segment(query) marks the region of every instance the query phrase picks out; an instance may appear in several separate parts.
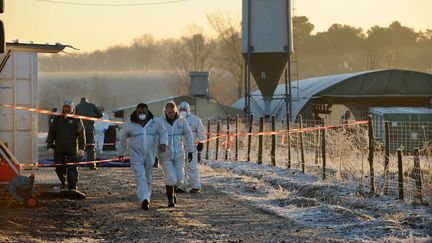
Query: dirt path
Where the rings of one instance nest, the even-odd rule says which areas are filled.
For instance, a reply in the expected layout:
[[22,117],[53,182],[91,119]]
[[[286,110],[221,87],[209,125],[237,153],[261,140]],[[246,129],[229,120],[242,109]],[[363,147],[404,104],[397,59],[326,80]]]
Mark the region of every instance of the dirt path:
[[154,175],[154,183],[152,203],[149,211],[141,210],[135,196],[134,177],[130,168],[103,168],[96,172],[85,170],[81,171],[80,188],[88,194],[87,200],[78,201],[62,199],[50,200],[44,200],[37,209],[26,209],[14,202],[2,200],[0,206],[0,241],[88,241],[135,242],[139,241],[150,242],[215,241],[251,242],[264,241],[317,241],[336,240],[319,237],[326,232],[305,228],[288,219],[264,212],[247,203],[223,193],[211,185],[204,183],[202,192],[198,194],[179,194],[177,208],[167,208],[161,169],[156,169]]

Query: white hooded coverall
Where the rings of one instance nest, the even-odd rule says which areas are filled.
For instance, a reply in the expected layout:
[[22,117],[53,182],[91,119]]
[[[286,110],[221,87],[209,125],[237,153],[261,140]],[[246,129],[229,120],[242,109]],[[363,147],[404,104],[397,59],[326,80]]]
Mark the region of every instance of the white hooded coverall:
[[168,144],[168,137],[166,129],[161,124],[159,119],[151,118],[144,127],[138,123],[132,122],[129,118],[124,126],[120,141],[119,152],[120,156],[125,154],[126,144],[127,143],[131,166],[134,170],[137,188],[137,196],[140,203],[141,203],[146,199],[150,202],[151,193],[152,173],[153,167],[159,144]]
[[[103,152],[104,139],[106,130],[109,128],[109,124],[110,123],[97,121],[96,123],[95,121],[96,139],[96,150],[97,154],[102,154]],[[103,117],[100,119],[108,120],[110,119],[108,115],[104,112],[103,113]]]
[[[185,164],[185,182],[182,188],[186,190],[187,188],[196,189],[201,189],[201,185],[199,179],[198,159],[197,142],[206,140],[205,131],[204,127],[199,117],[190,113],[190,108],[188,104],[184,107],[188,110],[187,111],[186,119],[191,129],[193,136],[194,145],[193,158],[191,162]],[[183,108],[181,103],[179,107]]]
[[184,178],[184,174],[185,152],[183,148],[183,136],[185,137],[187,146],[187,152],[193,152],[193,143],[192,134],[189,126],[187,122],[184,118],[178,118],[174,121],[172,126],[166,119],[166,117],[161,118],[161,123],[165,128],[168,133],[168,141],[169,145],[164,153],[159,153],[158,157],[161,163],[164,172],[165,178],[165,184],[168,186],[182,186]]

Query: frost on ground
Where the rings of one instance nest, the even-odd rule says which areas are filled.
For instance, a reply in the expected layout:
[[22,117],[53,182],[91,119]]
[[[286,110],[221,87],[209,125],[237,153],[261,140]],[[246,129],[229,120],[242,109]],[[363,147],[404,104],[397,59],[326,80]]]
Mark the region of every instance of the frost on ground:
[[303,174],[299,171],[253,163],[241,162],[212,161],[207,160],[202,168],[202,179],[208,183],[216,186],[227,193],[235,195],[251,202],[263,210],[291,219],[304,226],[326,231],[329,237],[335,237],[350,240],[368,240],[373,241],[380,240],[389,241],[405,239],[415,239],[421,241],[427,241],[432,240],[432,207],[411,205],[388,196],[370,195],[362,189],[357,187],[353,183],[329,182],[322,181],[317,175]]
[[161,168],[154,169],[152,195],[150,210],[146,211],[141,209],[135,195],[135,179],[131,168],[101,168],[97,171],[81,170],[78,187],[89,196],[84,200],[73,200],[58,198],[40,198],[39,208],[31,209],[24,208],[21,203],[0,196],[0,242],[160,242],[316,242],[345,242],[337,237],[327,237],[320,231],[298,224],[293,221],[262,210],[245,200],[220,191],[214,187],[219,185],[208,184],[203,180],[201,193],[182,193],[177,195],[177,204],[175,208],[168,208],[163,175]]

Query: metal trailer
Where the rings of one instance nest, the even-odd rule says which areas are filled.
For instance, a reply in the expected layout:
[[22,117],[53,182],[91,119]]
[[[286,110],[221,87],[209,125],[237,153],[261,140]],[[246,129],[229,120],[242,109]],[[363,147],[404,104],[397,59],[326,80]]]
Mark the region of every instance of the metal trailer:
[[8,195],[13,199],[20,202],[23,202],[25,206],[32,208],[37,206],[38,202],[37,196],[41,193],[50,192],[58,192],[61,184],[53,168],[38,168],[34,165],[31,170],[23,170],[21,165],[3,142],[0,140],[0,194]]
[[[19,162],[20,161],[26,162],[38,160],[38,145],[37,141],[38,129],[38,115],[30,112],[5,109],[0,109],[0,194],[9,194],[15,200],[24,202],[28,207],[35,207],[37,203],[36,195],[41,192],[50,191],[61,184],[52,168],[34,168],[31,170],[23,170]],[[6,52],[0,55],[0,104],[8,104],[14,106],[33,107],[39,107],[37,91],[37,76],[38,72],[37,61],[37,53],[57,53],[63,50],[66,46],[58,43],[54,45],[44,44],[24,43],[14,42],[12,43],[6,43]]]
[[372,117],[373,124],[375,132],[375,138],[385,144],[385,122],[389,122],[389,127],[390,151],[395,151],[400,148],[404,148],[405,153],[410,153],[415,148],[423,148],[426,146],[430,146],[432,142],[432,109],[423,107],[369,107],[369,113]]

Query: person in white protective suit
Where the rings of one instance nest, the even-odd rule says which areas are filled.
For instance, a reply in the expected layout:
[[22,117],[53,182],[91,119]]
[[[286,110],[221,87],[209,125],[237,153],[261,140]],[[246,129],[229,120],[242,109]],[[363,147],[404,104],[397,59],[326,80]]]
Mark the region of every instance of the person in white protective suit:
[[130,115],[130,119],[124,124],[123,132],[120,139],[119,154],[120,161],[122,161],[126,151],[126,145],[127,145],[131,166],[135,174],[137,189],[137,196],[143,210],[148,210],[150,205],[151,191],[152,175],[153,165],[157,151],[164,153],[168,144],[168,137],[167,130],[161,125],[160,120],[155,118],[149,110],[146,104],[141,103],[137,105],[136,110]]
[[[97,155],[102,156],[104,143],[105,134],[109,127],[109,123],[107,122],[103,122],[97,121],[95,122],[96,138],[96,151]],[[108,115],[104,112],[104,108],[102,107],[99,109],[101,110],[103,115],[101,119],[108,120],[110,119]]]
[[187,122],[184,118],[180,118],[176,106],[174,102],[168,102],[164,108],[164,115],[161,119],[162,124],[168,132],[169,140],[169,144],[165,152],[160,152],[158,157],[163,169],[165,180],[166,189],[168,201],[168,207],[174,207],[177,202],[175,191],[183,183],[184,175],[185,152],[183,148],[183,137],[185,138],[187,146],[188,156],[187,155],[188,162],[191,162],[193,157],[193,139],[191,130]]
[[179,105],[180,116],[186,119],[191,129],[193,136],[194,145],[193,158],[191,162],[185,164],[185,176],[184,185],[178,188],[176,192],[185,192],[190,187],[190,193],[197,193],[201,189],[201,185],[199,179],[199,174],[198,163],[199,158],[198,153],[202,153],[201,152],[203,148],[203,143],[199,141],[203,141],[206,139],[205,134],[205,130],[200,118],[198,116],[191,114],[190,110],[190,106],[187,101],[182,101]]

